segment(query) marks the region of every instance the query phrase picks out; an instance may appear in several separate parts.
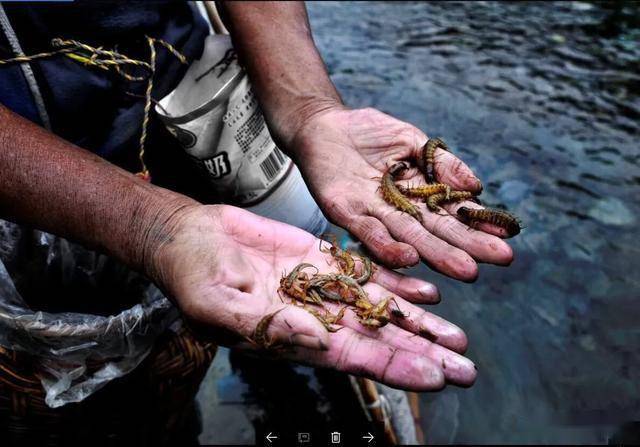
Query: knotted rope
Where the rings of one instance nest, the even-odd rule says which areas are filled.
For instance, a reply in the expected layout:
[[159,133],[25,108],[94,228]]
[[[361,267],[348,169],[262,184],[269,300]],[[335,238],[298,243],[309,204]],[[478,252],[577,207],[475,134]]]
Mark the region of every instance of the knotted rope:
[[[145,36],[151,54],[148,62],[131,58],[115,50],[107,50],[100,47],[94,47],[75,40],[67,40],[56,38],[51,41],[52,51],[0,60],[0,66],[17,63],[30,62],[34,60],[53,57],[58,55],[62,55],[89,67],[95,67],[105,71],[112,71],[128,81],[134,82],[147,80],[147,85],[144,97],[145,101],[139,146],[139,158],[141,165],[141,171],[135,174],[145,180],[150,181],[150,173],[144,161],[146,138],[152,102],[156,102],[152,97],[153,84],[156,68],[156,44],[163,46],[183,64],[187,64],[187,58],[167,42],[161,39]],[[141,76],[125,71],[125,67],[140,68],[148,73]],[[125,92],[135,97],[141,96]]]

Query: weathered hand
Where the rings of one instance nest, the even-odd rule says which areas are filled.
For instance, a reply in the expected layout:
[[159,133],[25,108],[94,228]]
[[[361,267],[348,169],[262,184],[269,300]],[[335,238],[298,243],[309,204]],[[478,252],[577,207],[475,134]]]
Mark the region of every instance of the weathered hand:
[[[299,130],[289,144],[311,192],[329,219],[348,230],[364,243],[379,260],[390,267],[402,267],[416,264],[421,258],[436,270],[458,279],[472,282],[477,276],[476,261],[504,265],[510,264],[513,256],[511,248],[497,236],[505,237],[506,233],[500,228],[485,224],[477,231],[460,222],[454,215],[459,206],[480,207],[472,201],[445,206],[446,212],[436,213],[428,211],[424,204],[418,204],[424,218],[423,225],[407,214],[398,211],[383,200],[379,191],[380,179],[387,167],[400,159],[414,159],[427,140],[427,136],[417,128],[374,109],[347,110],[342,108],[329,108],[312,116]],[[456,189],[478,192],[482,185],[468,167],[452,153],[437,148],[435,155],[435,167],[438,179]],[[413,168],[405,177],[405,182],[415,185],[426,184],[422,174]]]
[[281,276],[301,262],[313,263],[323,272],[337,271],[329,254],[319,251],[319,240],[307,233],[294,227],[258,216],[236,207],[195,205],[180,211],[166,227],[162,241],[152,256],[152,277],[174,299],[190,321],[216,339],[232,346],[256,350],[261,348],[246,340],[253,335],[259,321],[266,315],[279,311],[269,326],[267,336],[282,348],[270,351],[285,359],[370,377],[393,386],[413,390],[436,390],[449,383],[465,386],[472,385],[476,374],[473,363],[459,354],[466,350],[466,337],[459,328],[411,303],[436,303],[439,299],[436,287],[424,281],[404,276],[380,267],[364,287],[373,302],[394,295],[399,307],[406,315],[377,330],[366,329],[357,321],[353,312],[348,309],[341,323],[346,327],[330,334],[317,319],[305,310],[280,298],[277,292]]

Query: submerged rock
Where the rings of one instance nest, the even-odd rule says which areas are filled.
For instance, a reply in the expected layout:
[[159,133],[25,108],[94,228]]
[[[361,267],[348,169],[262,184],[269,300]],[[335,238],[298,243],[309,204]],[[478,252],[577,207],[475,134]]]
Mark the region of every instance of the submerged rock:
[[588,215],[594,219],[605,224],[612,225],[623,226],[633,224],[636,220],[633,213],[620,199],[613,197],[609,197],[598,200],[592,208],[588,211]]
[[577,11],[588,11],[592,9],[593,9],[593,5],[589,3],[577,1],[571,3],[572,8]]

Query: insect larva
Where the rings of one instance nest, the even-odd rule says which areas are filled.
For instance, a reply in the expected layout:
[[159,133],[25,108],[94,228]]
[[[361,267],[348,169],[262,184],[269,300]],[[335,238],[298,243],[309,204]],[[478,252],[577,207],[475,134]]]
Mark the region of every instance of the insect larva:
[[291,288],[294,282],[297,278],[301,270],[308,268],[315,268],[317,273],[317,269],[314,265],[307,263],[301,263],[296,266],[281,282],[284,288]]
[[517,217],[507,212],[502,210],[486,208],[484,209],[474,209],[466,207],[462,207],[458,209],[457,213],[463,222],[470,224],[481,222],[489,223],[505,229],[509,236],[516,236],[521,230],[520,222]]
[[405,318],[410,314],[405,314],[399,307],[398,303],[397,302],[394,298],[391,298],[391,302],[392,300],[395,305],[395,309],[391,309],[391,314],[394,316],[398,318]]
[[268,328],[276,314],[277,314],[285,308],[282,308],[272,313],[265,315],[258,323],[251,338],[257,345],[261,347],[266,349],[272,346],[274,341],[267,336],[267,332]]
[[415,187],[411,187],[407,188],[399,187],[400,191],[407,196],[410,197],[426,198],[434,194],[441,193],[446,193],[447,197],[448,197],[451,190],[450,186],[442,183],[434,183]]
[[335,328],[331,325],[336,324],[343,318],[347,306],[344,306],[336,315],[332,315],[330,312],[325,309],[325,313],[323,316],[319,311],[312,309],[306,309],[313,315],[323,324],[327,331],[332,332],[336,332],[343,327]]
[[405,196],[400,191],[394,182],[394,178],[402,172],[409,168],[406,162],[398,162],[387,169],[381,180],[381,189],[383,197],[385,201],[399,210],[408,213],[421,223],[424,221],[421,213],[417,207]]
[[444,202],[457,202],[474,198],[473,193],[466,191],[451,191],[448,195],[448,197],[446,193],[440,193],[429,196],[426,201],[426,205],[430,211],[438,211],[440,208],[440,204]]
[[423,147],[421,153],[418,157],[418,165],[428,183],[434,183],[437,181],[436,177],[434,156],[436,148],[440,148],[446,151],[450,150],[443,140],[439,138],[434,138],[427,141]]
[[323,240],[321,239],[319,250],[325,253],[329,253],[338,263],[338,267],[342,273],[348,276],[353,276],[355,271],[355,261],[349,250],[343,250],[339,247],[336,236],[332,234],[326,234],[325,236],[329,239],[330,247],[326,248],[322,247]]

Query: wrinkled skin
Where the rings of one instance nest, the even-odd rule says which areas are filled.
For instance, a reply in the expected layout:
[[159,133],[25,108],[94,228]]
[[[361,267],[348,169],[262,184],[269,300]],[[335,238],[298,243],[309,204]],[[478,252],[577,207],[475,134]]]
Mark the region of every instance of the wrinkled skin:
[[[234,347],[261,351],[299,362],[366,376],[399,388],[419,391],[440,389],[447,383],[468,386],[474,382],[476,373],[473,363],[461,355],[466,349],[467,339],[461,329],[411,303],[437,303],[439,299],[436,287],[419,279],[406,277],[379,266],[364,288],[374,304],[387,297],[394,297],[405,318],[395,318],[386,326],[376,330],[362,327],[353,311],[348,310],[338,326],[346,326],[335,333],[329,333],[315,317],[300,307],[281,300],[276,292],[283,274],[302,262],[313,263],[324,273],[337,272],[336,263],[329,265],[332,256],[319,250],[319,240],[306,232],[282,223],[260,217],[241,209],[223,205],[195,205],[184,208],[173,217],[161,244],[153,255],[155,280],[177,303],[194,327],[215,340]],[[249,340],[262,317],[277,311],[266,333],[272,349],[266,352]],[[332,313],[338,313],[339,304],[326,303]],[[448,367],[442,369],[443,359]]]
[[[508,235],[502,228],[486,224],[472,230],[456,218],[456,210],[461,206],[480,208],[478,204],[468,201],[445,205],[446,214],[430,212],[423,203],[415,202],[425,219],[422,225],[411,216],[396,210],[384,201],[379,191],[380,179],[388,166],[400,160],[414,160],[427,140],[427,136],[417,128],[374,109],[349,110],[338,106],[325,109],[311,117],[296,134],[291,143],[297,163],[316,200],[330,220],[347,229],[365,244],[379,261],[391,267],[403,267],[416,264],[421,259],[436,270],[454,278],[466,281],[474,281],[478,273],[476,261],[508,266],[513,257],[511,248],[501,239]],[[435,155],[435,169],[439,180],[455,189],[479,192],[482,187],[480,182],[463,162],[450,152],[437,148]],[[400,184],[418,186],[426,183],[422,174],[416,169],[409,169]]]

